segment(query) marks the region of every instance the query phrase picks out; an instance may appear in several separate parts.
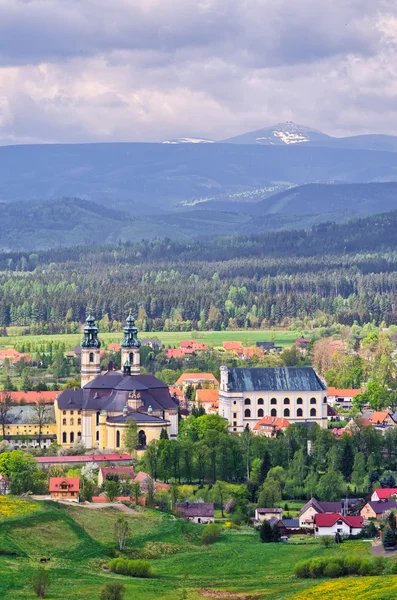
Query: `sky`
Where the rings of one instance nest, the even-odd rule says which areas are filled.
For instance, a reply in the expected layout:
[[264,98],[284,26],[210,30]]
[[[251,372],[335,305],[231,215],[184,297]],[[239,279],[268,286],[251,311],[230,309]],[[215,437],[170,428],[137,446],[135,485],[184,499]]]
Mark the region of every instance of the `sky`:
[[339,136],[367,133],[397,134],[397,0],[0,0],[0,144],[136,141],[157,141],[188,136],[222,139],[288,120]]

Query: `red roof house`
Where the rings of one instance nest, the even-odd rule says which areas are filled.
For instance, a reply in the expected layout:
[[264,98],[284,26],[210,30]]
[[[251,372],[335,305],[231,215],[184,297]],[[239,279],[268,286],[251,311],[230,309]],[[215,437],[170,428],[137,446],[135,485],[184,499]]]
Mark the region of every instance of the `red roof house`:
[[373,491],[373,492],[371,496],[371,501],[385,501],[389,499],[389,498],[396,497],[397,495],[397,488],[378,488]]
[[286,429],[291,423],[286,419],[281,417],[275,417],[265,416],[254,425],[253,430],[254,434],[264,435],[267,437],[274,437],[278,431]]
[[51,477],[50,480],[49,489],[51,497],[54,498],[69,499],[78,500],[80,485],[80,479],[77,477],[68,478],[56,477]]
[[318,513],[314,515],[314,529],[316,537],[327,535],[335,536],[337,534],[344,536],[356,535],[360,533],[363,527],[363,518],[360,516],[344,516],[338,513]]

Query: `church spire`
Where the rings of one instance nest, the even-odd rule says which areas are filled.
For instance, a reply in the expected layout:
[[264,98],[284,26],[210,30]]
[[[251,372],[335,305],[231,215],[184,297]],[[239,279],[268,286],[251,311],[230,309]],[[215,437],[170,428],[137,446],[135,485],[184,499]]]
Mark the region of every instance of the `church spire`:
[[131,311],[130,312],[126,320],[126,326],[123,328],[124,334],[123,338],[121,342],[121,348],[140,348],[141,343],[138,339],[138,329],[135,324],[135,318]]
[[121,343],[121,365],[125,374],[138,375],[140,374],[140,351],[141,343],[138,338],[138,329],[135,324],[135,318],[131,311],[130,312],[126,320],[126,324],[123,330],[124,334]]
[[100,350],[101,344],[98,338],[98,329],[95,324],[95,320],[93,316],[89,315],[86,321],[86,325],[84,328],[84,336],[81,345],[81,386],[83,387],[100,374]]
[[95,324],[95,319],[93,316],[89,315],[86,320],[86,325],[84,328],[84,335],[83,340],[81,344],[82,348],[100,348],[101,344],[98,338],[98,328]]

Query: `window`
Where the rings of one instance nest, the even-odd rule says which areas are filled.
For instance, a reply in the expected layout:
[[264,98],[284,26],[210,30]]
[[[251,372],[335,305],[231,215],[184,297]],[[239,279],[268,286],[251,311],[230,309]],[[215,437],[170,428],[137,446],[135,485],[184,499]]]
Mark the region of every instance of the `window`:
[[89,362],[92,363],[94,362],[94,353],[91,352],[89,355]]
[[235,401],[233,403],[235,406],[237,402]]
[[99,421],[100,411],[97,411],[96,416],[96,423],[97,427],[99,425]]
[[81,415],[81,410],[79,410],[78,413],[78,415]]
[[74,412],[72,409],[70,412],[70,415],[73,415],[74,413]]
[[62,437],[62,443],[67,443],[67,436],[66,432],[63,432]]
[[237,417],[237,413],[233,413],[233,419],[236,419]]
[[80,430],[77,434],[77,435],[79,442],[81,439],[81,435],[82,435]]
[[298,408],[297,411],[297,417],[301,417],[303,416],[303,412],[302,408]]
[[118,429],[116,432],[116,447],[119,448],[120,446],[120,432]]
[[271,405],[277,405],[277,400],[276,398],[272,398],[270,402]]
[[303,399],[299,397],[297,400],[297,404],[300,405],[304,404],[303,403]]
[[313,408],[311,409],[310,410],[310,416],[315,417],[316,415],[316,410],[317,409]]
[[142,430],[140,430],[138,434],[138,441],[140,446],[146,446],[146,435],[144,431]]
[[327,397],[324,397],[323,402],[323,403],[327,403]]
[[273,417],[277,417],[277,410],[275,409],[271,409],[271,416]]
[[258,401],[258,405],[264,405],[264,401],[263,398],[259,398]]
[[316,398],[312,397],[310,400],[310,404],[316,404]]
[[72,417],[70,420],[70,425],[73,426],[74,424],[74,420]]
[[81,418],[78,418],[77,423],[79,425],[81,425]]
[[245,409],[244,415],[246,418],[250,418],[251,417],[251,413],[250,409]]
[[[233,423],[233,427],[236,428],[237,424],[237,421],[234,421]],[[235,428],[234,430],[236,430]]]
[[63,415],[66,415],[66,410],[63,410]]
[[264,412],[263,409],[258,409],[258,418],[260,418],[264,416]]
[[97,431],[96,434],[96,440],[98,443],[99,439],[99,431]]
[[287,408],[285,408],[284,411],[284,417],[289,417],[290,415],[290,410]]
[[234,426],[233,431],[236,432],[237,428],[235,427]]
[[74,432],[71,432],[70,435],[70,443],[74,443]]
[[246,398],[244,402],[245,405],[251,405],[251,400],[248,398]]
[[63,418],[63,425],[66,425],[66,418]]
[[288,398],[284,398],[284,404],[289,405],[290,403],[290,399]]
[[133,362],[133,354],[131,351],[129,354],[129,360],[132,365]]

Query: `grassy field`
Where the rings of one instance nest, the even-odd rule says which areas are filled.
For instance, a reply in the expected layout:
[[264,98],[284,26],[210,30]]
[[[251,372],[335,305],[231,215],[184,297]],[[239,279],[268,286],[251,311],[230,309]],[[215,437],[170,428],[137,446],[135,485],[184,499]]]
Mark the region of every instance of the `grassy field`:
[[[141,339],[150,338],[160,339],[164,345],[178,346],[181,340],[188,340],[193,338],[211,346],[222,346],[222,341],[240,341],[245,345],[252,345],[259,341],[267,341],[274,340],[276,345],[285,346],[289,346],[293,344],[296,338],[300,336],[302,332],[287,331],[255,330],[242,330],[238,331],[230,331],[220,332],[216,331],[200,332],[140,332]],[[0,348],[8,348],[27,341],[40,344],[47,343],[51,341],[58,341],[64,343],[67,351],[72,349],[81,342],[82,334],[65,334],[33,336],[11,335],[11,330],[8,337],[0,337]],[[122,333],[100,333],[99,336],[105,347],[110,343],[119,343],[122,337]]]
[[[129,556],[151,559],[156,578],[148,580],[136,579],[115,575],[102,569],[108,562],[113,542],[114,523],[120,513],[112,509],[93,510],[82,507],[59,507],[38,503],[31,506],[27,499],[25,507],[18,506],[11,501],[14,508],[3,515],[0,527],[0,599],[5,600],[33,600],[35,596],[31,588],[31,580],[43,557],[51,559],[46,565],[51,578],[51,586],[47,598],[55,600],[75,599],[98,600],[101,587],[109,581],[123,581],[127,590],[125,600],[195,600],[206,598],[234,600],[273,599],[348,598],[342,594],[349,588],[349,596],[378,599],[396,597],[379,595],[379,590],[391,589],[390,577],[379,578],[379,585],[374,586],[375,578],[359,579],[346,579],[328,582],[321,580],[297,580],[292,574],[295,561],[325,554],[332,555],[336,550],[324,548],[318,544],[261,544],[257,533],[245,528],[236,531],[225,528],[220,539],[211,546],[203,546],[200,541],[202,526],[191,524],[153,510],[147,510],[127,515],[130,527]],[[369,553],[369,545],[359,542],[345,542],[339,551],[354,554]],[[364,589],[373,595],[361,596]],[[332,596],[332,586],[336,586]]]

